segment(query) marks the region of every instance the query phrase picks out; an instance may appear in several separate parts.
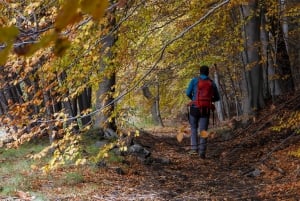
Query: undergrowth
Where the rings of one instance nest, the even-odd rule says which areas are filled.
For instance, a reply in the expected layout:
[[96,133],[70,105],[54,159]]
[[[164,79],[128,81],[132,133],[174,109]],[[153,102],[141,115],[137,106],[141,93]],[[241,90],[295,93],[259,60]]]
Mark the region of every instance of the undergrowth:
[[[70,189],[74,186],[85,182],[85,176],[82,172],[90,172],[94,174],[96,163],[89,163],[84,165],[74,166],[74,164],[66,164],[48,172],[44,172],[43,168],[53,160],[53,154],[49,154],[41,158],[35,159],[32,156],[37,154],[50,145],[47,138],[44,139],[38,139],[24,144],[14,149],[0,148],[0,196],[17,196],[18,192],[26,192],[40,200],[48,200],[42,197],[47,197],[47,195],[41,195],[42,188],[51,188],[51,186],[59,186],[64,187],[69,186]],[[80,144],[84,149],[84,153],[88,159],[99,154],[100,146],[95,143],[100,141],[99,137],[97,137],[97,133],[83,134]],[[117,156],[110,153],[106,161],[108,163],[114,163],[122,160]]]

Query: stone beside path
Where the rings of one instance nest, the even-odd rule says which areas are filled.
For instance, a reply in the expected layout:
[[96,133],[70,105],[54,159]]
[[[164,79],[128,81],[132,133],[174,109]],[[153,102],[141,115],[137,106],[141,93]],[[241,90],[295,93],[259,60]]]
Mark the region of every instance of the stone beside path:
[[0,127],[0,138],[1,138],[5,137],[7,133],[6,133],[5,129]]

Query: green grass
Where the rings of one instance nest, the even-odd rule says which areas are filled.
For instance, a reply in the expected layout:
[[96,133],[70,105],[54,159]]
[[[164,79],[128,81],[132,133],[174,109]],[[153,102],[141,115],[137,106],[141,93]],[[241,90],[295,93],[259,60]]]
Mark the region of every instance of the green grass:
[[34,164],[38,166],[41,161],[34,161],[28,156],[39,152],[46,146],[46,142],[35,143],[37,142],[30,142],[32,143],[27,143],[21,146],[17,149],[13,148],[10,149],[0,148],[0,163],[1,161],[0,170],[0,195],[13,195],[16,191],[21,190],[26,191],[30,190],[32,186],[31,181],[37,177],[32,172],[31,166]]
[[32,163],[32,161],[30,160],[24,160],[19,158],[15,161],[5,162],[1,164],[0,171],[0,175],[10,174],[12,172],[23,172],[29,169]]
[[123,159],[124,158],[118,155],[113,152],[109,152],[107,161],[111,163],[120,163]]
[[8,195],[13,193],[14,192],[18,190],[18,188],[22,186],[23,187],[25,186],[27,182],[23,179],[25,179],[22,175],[18,174],[13,177],[12,177],[2,180],[2,183],[4,180],[5,184],[5,185],[2,186],[2,191],[1,193],[5,194],[3,195]]
[[65,184],[72,185],[74,185],[84,182],[84,178],[82,174],[78,172],[71,172],[67,173],[63,180]]

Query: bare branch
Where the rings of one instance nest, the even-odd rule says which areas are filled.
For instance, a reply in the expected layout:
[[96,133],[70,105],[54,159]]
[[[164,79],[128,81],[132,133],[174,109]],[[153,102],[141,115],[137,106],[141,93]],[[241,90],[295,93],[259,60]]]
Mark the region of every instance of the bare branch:
[[[169,46],[181,38],[187,33],[206,19],[211,15],[217,10],[230,2],[230,0],[226,0],[221,3],[217,5],[210,10],[202,17],[197,21],[188,27],[179,34],[174,38],[165,44],[160,50],[155,53],[156,54],[160,53],[157,59],[152,66],[135,84],[130,88],[125,91],[120,95],[112,101],[105,105],[88,114],[80,116],[72,117],[62,120],[50,120],[46,121],[42,120],[38,120],[37,122],[42,123],[47,123],[61,121],[65,121],[74,120],[78,118],[82,118],[94,115],[99,112],[117,102],[134,90],[140,85],[140,83],[144,81],[149,75],[158,65],[163,58],[166,50]],[[99,42],[104,39],[103,38],[98,41]],[[116,30],[111,30],[114,31]]]

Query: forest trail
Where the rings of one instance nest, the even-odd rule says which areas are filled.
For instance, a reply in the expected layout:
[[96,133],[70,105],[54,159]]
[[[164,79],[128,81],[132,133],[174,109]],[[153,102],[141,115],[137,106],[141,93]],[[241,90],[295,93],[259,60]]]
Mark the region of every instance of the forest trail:
[[203,160],[198,156],[192,156],[188,155],[189,147],[189,135],[186,135],[180,144],[175,137],[179,129],[173,128],[153,129],[142,133],[137,141],[150,149],[152,153],[150,162],[136,163],[131,166],[132,170],[127,173],[126,181],[122,180],[121,188],[113,193],[109,192],[105,195],[102,194],[99,200],[173,200],[181,201],[190,200],[292,200],[300,200],[300,159],[291,154],[300,148],[300,135],[288,130],[278,132],[272,131],[271,127],[275,126],[278,120],[278,115],[287,112],[299,110],[300,106],[300,98],[299,94],[281,101],[278,105],[270,107],[259,114],[259,118],[247,126],[241,127],[237,126],[234,130],[221,129],[208,139],[207,159]]
[[[286,112],[300,110],[300,94],[289,97],[275,106],[272,106],[259,114],[259,118],[247,126],[242,127],[237,124],[234,130],[223,129],[216,133],[208,141],[207,159],[203,160],[197,155],[191,157],[188,153],[189,149],[189,135],[186,135],[181,143],[177,141],[176,137],[178,130],[173,128],[167,129],[157,129],[142,133],[139,142],[150,149],[152,153],[151,157],[152,161],[148,164],[136,165],[132,167],[133,172],[128,173],[134,175],[126,186],[131,186],[131,189],[133,197],[127,197],[127,200],[243,200],[300,200],[300,159],[291,154],[299,149],[300,145],[300,135],[289,131],[276,132],[272,131],[271,127],[276,125],[278,114],[282,114]],[[128,194],[122,194],[123,197]],[[112,200],[119,200],[115,198]]]
[[210,139],[208,144],[207,159],[203,160],[198,156],[188,156],[189,138],[185,137],[183,142],[179,144],[174,136],[174,133],[157,133],[158,137],[149,137],[145,143],[150,144],[155,144],[153,147],[153,157],[156,158],[170,159],[170,164],[153,163],[144,168],[148,171],[143,170],[144,180],[150,183],[146,189],[156,191],[159,189],[159,200],[267,200],[300,200],[300,162],[299,158],[289,155],[290,151],[295,151],[300,145],[300,136],[294,136],[290,137],[288,133],[282,134],[260,134],[252,140],[245,141],[238,139],[225,139],[221,137]]

